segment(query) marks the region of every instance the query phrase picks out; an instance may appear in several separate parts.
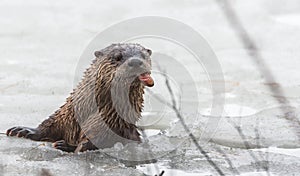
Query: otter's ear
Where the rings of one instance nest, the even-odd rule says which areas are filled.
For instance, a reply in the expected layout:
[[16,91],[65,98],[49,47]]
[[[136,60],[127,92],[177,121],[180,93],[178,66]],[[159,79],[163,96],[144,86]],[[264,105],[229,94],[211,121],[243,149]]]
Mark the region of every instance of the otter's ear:
[[94,55],[98,58],[103,56],[103,53],[100,51],[96,51],[95,50]]
[[150,49],[146,49],[147,53],[151,56],[152,55],[152,51]]

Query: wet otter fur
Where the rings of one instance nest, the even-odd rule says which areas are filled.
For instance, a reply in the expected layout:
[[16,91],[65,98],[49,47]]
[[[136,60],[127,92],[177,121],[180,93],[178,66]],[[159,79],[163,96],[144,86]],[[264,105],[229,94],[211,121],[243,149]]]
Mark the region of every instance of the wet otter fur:
[[7,136],[13,136],[22,137],[38,141],[45,141],[54,142],[52,147],[69,152],[79,152],[101,148],[112,147],[117,141],[125,144],[129,142],[141,142],[140,135],[135,124],[139,120],[143,106],[143,102],[144,86],[152,87],[154,83],[150,75],[151,65],[151,50],[145,48],[138,44],[132,44],[124,43],[122,44],[113,44],[101,50],[94,53],[96,57],[90,67],[86,71],[82,80],[67,99],[65,104],[59,108],[56,112],[47,119],[42,122],[37,128],[19,127],[14,127],[7,130]]

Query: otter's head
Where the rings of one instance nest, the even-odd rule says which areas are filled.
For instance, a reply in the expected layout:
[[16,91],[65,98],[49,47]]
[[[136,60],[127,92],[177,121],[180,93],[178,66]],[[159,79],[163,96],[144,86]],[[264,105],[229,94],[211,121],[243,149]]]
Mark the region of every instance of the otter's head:
[[155,84],[150,74],[151,74],[151,59],[150,57],[152,53],[151,49],[147,49],[138,44],[131,44],[125,43],[123,44],[114,44],[100,51],[95,51],[95,56],[100,59],[104,59],[100,62],[102,62],[99,75],[101,73],[103,69],[106,74],[110,74],[110,77],[120,82],[118,84],[124,83],[128,85],[137,85],[142,84],[146,86],[151,87]]
[[144,86],[153,87],[154,82],[151,76],[151,50],[145,48],[138,44],[131,44],[125,43],[123,44],[113,44],[106,48],[95,52],[96,60],[94,66],[97,67],[97,84],[96,89],[98,102],[98,106],[101,109],[115,109],[119,117],[125,119],[129,122],[134,123],[141,115],[140,113],[142,109],[143,100]]

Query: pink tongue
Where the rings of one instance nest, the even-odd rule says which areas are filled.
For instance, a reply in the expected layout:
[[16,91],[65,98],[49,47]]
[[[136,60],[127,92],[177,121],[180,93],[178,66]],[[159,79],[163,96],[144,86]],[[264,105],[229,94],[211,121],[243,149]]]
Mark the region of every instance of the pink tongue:
[[151,74],[145,73],[143,74],[142,74],[139,76],[139,80],[145,84],[147,86],[152,87],[154,84],[154,82],[151,76],[149,75]]

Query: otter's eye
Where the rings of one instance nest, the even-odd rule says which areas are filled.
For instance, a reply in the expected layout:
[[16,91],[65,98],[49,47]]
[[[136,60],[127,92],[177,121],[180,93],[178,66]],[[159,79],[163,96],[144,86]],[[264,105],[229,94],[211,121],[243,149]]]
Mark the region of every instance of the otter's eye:
[[151,56],[152,55],[152,51],[150,49],[146,49],[147,53]]
[[118,53],[114,54],[114,57],[113,57],[115,61],[121,61],[123,57],[122,54],[123,53]]

